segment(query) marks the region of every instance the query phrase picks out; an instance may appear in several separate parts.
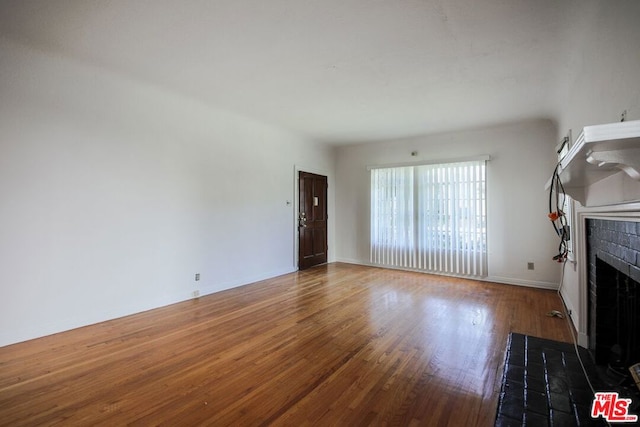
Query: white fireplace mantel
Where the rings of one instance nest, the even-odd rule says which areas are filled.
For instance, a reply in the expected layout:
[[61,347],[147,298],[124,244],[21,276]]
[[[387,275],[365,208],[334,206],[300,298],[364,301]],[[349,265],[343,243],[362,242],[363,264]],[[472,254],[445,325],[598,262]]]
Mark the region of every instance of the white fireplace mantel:
[[[640,119],[635,121],[619,122],[585,127],[576,141],[558,164],[558,173],[566,193],[585,206],[585,188],[615,173],[623,171],[633,179],[640,181]],[[551,185],[551,180],[548,181],[547,188]]]

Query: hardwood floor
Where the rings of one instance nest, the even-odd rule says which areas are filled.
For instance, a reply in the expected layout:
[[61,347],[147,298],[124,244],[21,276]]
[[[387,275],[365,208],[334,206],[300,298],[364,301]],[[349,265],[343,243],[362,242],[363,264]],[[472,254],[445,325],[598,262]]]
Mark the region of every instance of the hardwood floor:
[[567,322],[544,314],[562,306],[556,292],[337,263],[268,280],[159,309],[31,341],[0,348],[0,424],[5,425],[260,425],[412,425],[493,426],[508,333],[512,331],[560,341],[571,341]]

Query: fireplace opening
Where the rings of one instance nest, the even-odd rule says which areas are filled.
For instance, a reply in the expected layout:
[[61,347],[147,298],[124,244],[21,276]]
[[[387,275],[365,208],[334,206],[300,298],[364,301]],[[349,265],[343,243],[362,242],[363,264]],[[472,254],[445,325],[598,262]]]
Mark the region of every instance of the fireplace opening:
[[588,318],[589,351],[596,365],[600,382],[612,390],[631,397],[636,404],[640,404],[640,394],[628,368],[640,362],[640,222],[597,219],[588,219],[586,223],[588,267]]
[[596,297],[594,303],[596,320],[592,340],[592,349],[596,364],[605,365],[618,372],[625,373],[628,367],[640,362],[639,317],[640,312],[639,301],[640,284],[608,263],[597,257],[596,262]]

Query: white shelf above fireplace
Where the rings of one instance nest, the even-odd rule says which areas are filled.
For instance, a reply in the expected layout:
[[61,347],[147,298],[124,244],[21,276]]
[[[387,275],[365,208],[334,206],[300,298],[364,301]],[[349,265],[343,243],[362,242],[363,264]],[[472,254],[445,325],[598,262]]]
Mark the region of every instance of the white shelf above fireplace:
[[[574,199],[585,205],[585,188],[613,174],[624,171],[633,179],[640,181],[640,120],[590,126],[585,127],[576,141],[559,163],[559,174],[566,193]],[[551,184],[551,179],[547,183],[547,190]]]

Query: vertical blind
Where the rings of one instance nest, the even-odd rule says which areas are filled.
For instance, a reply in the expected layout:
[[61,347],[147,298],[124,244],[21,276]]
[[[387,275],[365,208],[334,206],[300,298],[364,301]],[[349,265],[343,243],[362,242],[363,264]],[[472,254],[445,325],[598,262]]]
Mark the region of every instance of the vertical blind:
[[486,277],[486,165],[484,160],[440,164],[371,169],[371,250],[370,259],[373,264],[422,270],[436,273]]

